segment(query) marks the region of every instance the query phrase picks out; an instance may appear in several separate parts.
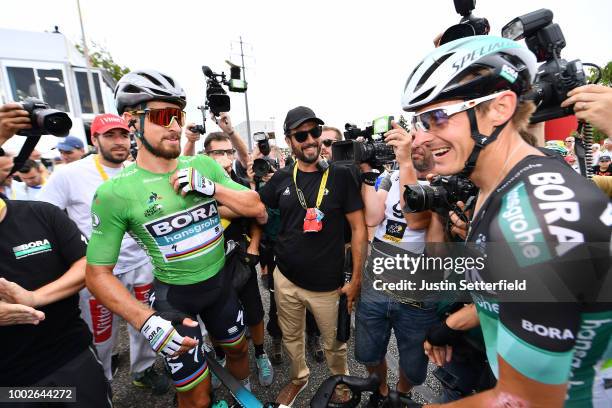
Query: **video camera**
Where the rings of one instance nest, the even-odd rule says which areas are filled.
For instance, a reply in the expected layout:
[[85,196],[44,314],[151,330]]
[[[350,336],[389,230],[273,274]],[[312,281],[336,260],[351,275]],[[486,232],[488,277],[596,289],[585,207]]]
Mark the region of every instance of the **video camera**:
[[206,103],[205,107],[211,111],[215,116],[219,116],[221,112],[229,112],[231,107],[230,102],[230,98],[223,86],[224,85],[228,87],[229,91],[243,93],[247,91],[247,82],[241,79],[241,68],[230,63],[230,79],[227,80],[225,73],[218,74],[212,71],[210,67],[206,66],[202,66],[202,70],[207,79],[206,92]]
[[566,41],[558,24],[552,24],[553,12],[547,9],[541,9],[516,18],[504,26],[502,30],[503,37],[517,41],[524,38],[527,46],[536,56],[538,62],[545,62],[540,66],[532,90],[523,97],[534,101],[538,107],[536,111],[531,118],[531,123],[537,123],[574,114],[573,107],[561,108],[560,104],[567,98],[567,94],[571,89],[587,84],[582,62],[578,59],[568,62],[560,57],[561,51],[566,45]]
[[[332,156],[335,161],[350,161],[358,164],[366,162],[375,167],[381,167],[394,161],[395,155],[392,146],[388,146],[383,139],[383,135],[392,128],[391,122],[394,120],[393,116],[384,116],[373,120],[372,125],[361,129],[348,122],[345,126],[344,138],[348,140],[335,142],[332,146]],[[406,127],[403,117],[400,121],[400,126]],[[365,140],[361,141],[354,140],[361,137]]]
[[454,0],[455,11],[462,16],[459,23],[450,27],[445,31],[440,39],[439,45],[441,45],[460,38],[477,35],[487,35],[491,29],[488,20],[485,18],[480,18],[473,15],[472,12],[475,8],[476,0]]
[[434,211],[441,215],[448,216],[449,211],[456,209],[456,203],[461,200],[468,208],[477,194],[478,188],[466,177],[459,175],[453,175],[451,176],[435,176],[428,186],[419,184],[411,185],[407,185],[404,191],[404,196],[405,206],[404,211],[409,212],[420,212],[430,210]]
[[40,136],[44,134],[50,134],[59,137],[67,136],[72,126],[72,122],[69,116],[64,112],[50,108],[50,105],[36,98],[27,98],[22,102],[23,109],[29,113],[32,127],[29,129],[21,130],[16,134],[23,136]]

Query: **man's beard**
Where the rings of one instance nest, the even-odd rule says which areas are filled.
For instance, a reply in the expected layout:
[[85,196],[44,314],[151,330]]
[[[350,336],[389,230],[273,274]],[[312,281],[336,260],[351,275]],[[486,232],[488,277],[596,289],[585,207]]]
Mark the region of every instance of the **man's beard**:
[[433,156],[430,150],[425,148],[420,148],[412,150],[423,158],[418,159],[412,159],[413,165],[415,169],[419,172],[424,172],[432,170],[434,166]]
[[125,152],[120,152],[116,151],[115,154],[119,154],[119,156],[113,155],[112,149],[107,150],[100,145],[98,147],[99,152],[106,161],[116,164],[121,164],[126,160],[129,155],[129,150],[125,148]]
[[165,139],[161,139],[158,145],[154,147],[147,141],[143,140],[145,148],[155,156],[168,160],[178,158],[181,152],[180,147],[180,143],[175,146],[177,147],[164,148],[163,143]]
[[[305,163],[310,164],[314,163],[318,160],[320,155],[321,149],[320,144],[316,143],[309,144],[305,146],[299,146],[301,145],[296,146],[292,144],[292,150],[297,159]],[[305,155],[303,150],[309,147],[315,147],[317,152],[310,157]]]

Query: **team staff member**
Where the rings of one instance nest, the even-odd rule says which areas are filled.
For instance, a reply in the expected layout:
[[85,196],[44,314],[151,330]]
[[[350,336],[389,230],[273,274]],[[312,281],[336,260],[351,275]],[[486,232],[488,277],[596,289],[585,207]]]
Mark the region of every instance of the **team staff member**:
[[[535,55],[515,41],[489,36],[475,36],[450,42],[428,55],[409,77],[403,94],[403,109],[413,113],[412,122],[417,130],[414,145],[429,147],[434,155],[434,173],[443,175],[460,174],[470,178],[480,190],[466,241],[487,260],[483,269],[464,274],[470,282],[496,283],[503,279],[526,279],[527,293],[518,291],[501,298],[500,291],[473,293],[475,306],[485,342],[489,363],[499,382],[493,389],[449,404],[454,407],[528,406],[533,407],[582,407],[610,405],[593,386],[601,361],[607,358],[606,351],[612,332],[612,310],[606,300],[609,292],[602,283],[607,281],[610,266],[609,249],[612,206],[607,198],[594,186],[554,157],[550,157],[524,142],[520,135],[534,109],[533,103],[518,98],[530,89],[537,71]],[[562,288],[575,299],[534,303],[520,302],[526,296],[533,300],[535,287],[544,293]],[[606,243],[606,250],[587,248],[587,243]],[[429,226],[442,231],[443,226],[435,216]],[[532,244],[527,251],[519,249],[522,243]],[[455,225],[462,221],[454,217]]]
[[[86,239],[71,220],[58,208],[47,203],[28,201],[6,201],[0,198],[0,253],[4,254],[0,267],[0,324],[1,328],[0,347],[5,351],[0,358],[0,384],[13,387],[26,386],[63,386],[76,388],[76,403],[70,404],[76,407],[111,407],[110,389],[91,343],[91,335],[85,323],[81,320],[78,305],[78,292],[84,285]],[[28,403],[13,403],[13,407],[29,407]],[[4,118],[0,116],[0,128],[5,128]],[[0,112],[11,111],[2,105]]]
[[[88,250],[87,286],[92,293],[103,305],[124,318],[147,338],[154,349],[166,357],[178,395],[179,407],[207,407],[210,403],[210,378],[202,346],[186,353],[202,341],[202,334],[195,319],[200,316],[213,339],[225,348],[230,372],[238,379],[248,382],[249,371],[242,308],[234,291],[223,272],[225,259],[222,230],[219,217],[218,202],[222,203],[240,216],[265,218],[265,210],[256,193],[233,182],[220,166],[208,156],[179,157],[181,129],[184,123],[185,92],[172,77],[153,70],[127,73],[118,83],[115,90],[117,109],[129,123],[133,123],[139,150],[135,164],[126,168],[122,172],[99,187],[92,203],[92,237]],[[112,273],[118,257],[123,236],[128,231],[145,248],[154,265],[154,292],[151,296],[152,310],[133,297]]]
[[[129,130],[127,124],[121,117],[111,114],[97,115],[91,125],[92,140],[99,153],[60,167],[54,172],[40,194],[39,200],[49,202],[64,210],[86,236],[90,237],[92,228],[91,205],[96,189],[105,181],[113,177],[122,171],[129,152],[130,144]],[[119,329],[119,318],[94,298],[86,287],[80,294],[80,304],[83,318],[91,328],[99,357],[104,366],[106,378],[112,380],[111,363],[112,353]],[[148,257],[132,238],[126,235],[122,243],[118,262],[113,271],[115,275],[136,297],[139,301],[147,303],[153,280],[152,267]],[[163,393],[168,390],[169,384],[166,376],[157,374],[153,368],[156,356],[147,342],[136,329],[128,325],[128,332],[130,339],[130,363],[134,385],[151,387],[155,393]]]
[[[291,362],[290,381],[278,395],[277,402],[290,406],[297,396],[307,385],[309,373],[304,354],[305,308],[313,313],[321,333],[327,362],[332,374],[347,374],[347,345],[336,340],[339,292],[347,294],[349,313],[359,291],[363,253],[366,242],[366,234],[362,203],[358,188],[351,177],[348,168],[334,165],[325,169],[320,166],[320,143],[323,121],[317,117],[311,109],[301,106],[289,111],[284,122],[284,130],[287,142],[297,159],[295,165],[278,170],[259,192],[263,202],[269,207],[280,209],[281,224],[275,248],[278,267],[274,272],[274,286],[279,322],[282,331],[284,344]],[[344,218],[350,223],[352,234],[353,274],[351,282],[343,286],[344,244]]]

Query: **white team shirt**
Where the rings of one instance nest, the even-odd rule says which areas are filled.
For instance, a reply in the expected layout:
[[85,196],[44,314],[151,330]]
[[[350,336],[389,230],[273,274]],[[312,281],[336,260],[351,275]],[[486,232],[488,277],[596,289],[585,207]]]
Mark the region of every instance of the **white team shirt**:
[[[408,251],[419,254],[423,252],[425,248],[425,230],[412,230],[409,228],[401,210],[400,201],[400,194],[399,169],[390,173],[391,186],[385,202],[385,218],[382,223],[377,226],[374,236],[384,242],[400,244],[401,248]],[[428,182],[423,182],[419,181],[419,184],[428,184]]]
[[[67,211],[68,215],[77,225],[83,234],[89,239],[92,231],[91,205],[96,190],[104,181],[95,164],[95,155],[90,155],[82,159],[57,168],[48,179],[39,196],[39,201],[45,201],[55,205]],[[127,233],[123,239],[118,260],[113,273],[118,275],[137,268],[149,262],[149,258],[133,239]],[[122,171],[122,167],[112,168],[101,166],[110,179]]]
[[12,186],[14,190],[15,194],[15,200],[25,200],[36,201],[41,199],[39,197],[43,186],[29,187],[23,182],[17,182],[13,181]]

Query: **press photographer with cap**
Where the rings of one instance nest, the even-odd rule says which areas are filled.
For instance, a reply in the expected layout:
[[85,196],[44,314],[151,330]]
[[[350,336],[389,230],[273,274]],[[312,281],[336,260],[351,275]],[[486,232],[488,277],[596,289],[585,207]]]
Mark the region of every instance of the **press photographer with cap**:
[[[274,286],[279,322],[283,335],[283,341],[291,364],[290,381],[278,395],[277,402],[287,405],[291,404],[308,383],[309,371],[305,361],[304,348],[305,309],[309,309],[313,314],[321,332],[327,362],[332,374],[347,374],[347,345],[336,339],[339,294],[345,293],[348,299],[347,306],[350,312],[360,287],[362,261],[366,243],[366,234],[363,205],[358,187],[354,182],[348,168],[336,165],[324,166],[320,158],[320,139],[323,123],[310,108],[299,106],[289,111],[284,122],[286,141],[296,158],[296,164],[277,171],[259,193],[266,206],[280,209],[281,223],[275,248],[278,266],[274,273]],[[345,218],[351,226],[353,273],[351,282],[343,285],[344,245],[344,226]],[[345,399],[340,392],[337,399]]]

